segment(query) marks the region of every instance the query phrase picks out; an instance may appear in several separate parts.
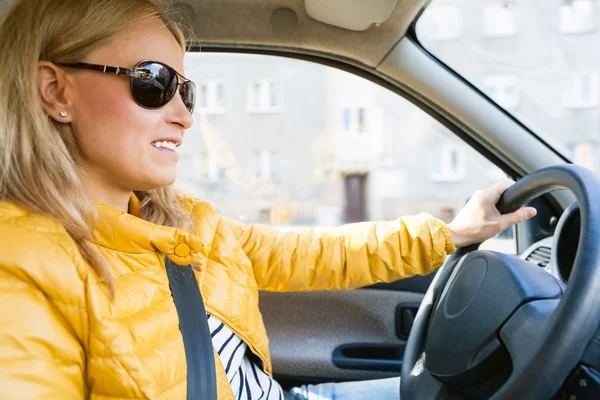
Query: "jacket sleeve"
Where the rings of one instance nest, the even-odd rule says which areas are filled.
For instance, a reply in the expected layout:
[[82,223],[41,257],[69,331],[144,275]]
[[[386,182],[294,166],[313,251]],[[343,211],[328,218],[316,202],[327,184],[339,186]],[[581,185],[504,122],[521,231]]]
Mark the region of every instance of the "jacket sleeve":
[[85,399],[84,379],[85,361],[83,348],[69,325],[46,294],[20,270],[15,271],[7,265],[0,264],[0,305],[2,309],[0,315],[0,399]]
[[351,224],[332,229],[320,228],[286,232],[262,225],[246,225],[236,220],[225,218],[224,222],[232,229],[243,249],[251,261],[259,288],[263,290],[282,291],[344,290],[357,288],[380,282],[389,282],[415,275],[425,275],[442,265],[446,255],[455,252],[455,246],[449,229],[443,222],[427,214],[419,214],[388,222],[370,222]]

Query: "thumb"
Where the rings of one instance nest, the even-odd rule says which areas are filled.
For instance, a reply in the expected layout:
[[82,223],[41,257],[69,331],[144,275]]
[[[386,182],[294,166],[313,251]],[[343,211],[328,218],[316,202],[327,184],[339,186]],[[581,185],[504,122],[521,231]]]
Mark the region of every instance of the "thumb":
[[537,215],[537,210],[532,207],[524,207],[514,212],[502,216],[502,223],[503,229],[506,229],[512,225],[517,224],[524,221],[532,218]]

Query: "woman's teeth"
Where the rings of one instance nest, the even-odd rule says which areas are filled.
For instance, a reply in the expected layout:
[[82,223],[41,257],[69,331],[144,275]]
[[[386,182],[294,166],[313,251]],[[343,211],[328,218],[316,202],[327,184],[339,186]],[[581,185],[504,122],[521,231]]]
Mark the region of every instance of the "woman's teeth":
[[158,141],[151,143],[154,147],[159,148],[163,147],[171,150],[176,150],[177,146],[175,143],[166,141]]

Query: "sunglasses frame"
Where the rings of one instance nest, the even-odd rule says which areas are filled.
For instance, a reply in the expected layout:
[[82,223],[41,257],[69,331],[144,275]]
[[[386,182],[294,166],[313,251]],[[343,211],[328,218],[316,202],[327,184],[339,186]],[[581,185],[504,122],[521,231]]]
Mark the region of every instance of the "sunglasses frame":
[[[130,79],[130,91],[134,100],[140,107],[153,110],[162,108],[171,101],[178,91],[181,97],[181,87],[188,82],[195,88],[194,82],[186,78],[178,72],[172,67],[162,62],[155,60],[141,60],[131,69],[106,65],[86,63],[82,62],[72,63],[58,63],[61,67],[84,69],[92,70],[119,76],[128,76]],[[167,69],[174,75],[177,82],[178,89],[173,94],[164,104],[158,107],[151,107],[145,106],[138,101],[134,94],[133,81],[136,77],[136,68],[145,63],[150,63],[159,64]],[[193,113],[195,106],[195,95],[194,98],[194,104],[192,104],[192,108],[187,110],[191,113]]]

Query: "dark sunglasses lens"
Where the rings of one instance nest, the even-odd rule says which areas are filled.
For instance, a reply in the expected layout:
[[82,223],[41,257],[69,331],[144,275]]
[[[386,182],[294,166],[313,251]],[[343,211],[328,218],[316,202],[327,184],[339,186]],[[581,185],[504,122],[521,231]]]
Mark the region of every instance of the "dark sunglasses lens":
[[135,75],[131,81],[131,88],[133,97],[138,103],[144,107],[153,109],[162,107],[171,100],[177,89],[177,77],[175,73],[164,65],[157,63],[149,62],[138,65],[134,71]]
[[195,105],[195,100],[196,96],[195,89],[196,91],[195,84],[191,81],[186,81],[181,85],[181,89],[180,93],[183,101],[186,107],[190,113],[193,113]]

